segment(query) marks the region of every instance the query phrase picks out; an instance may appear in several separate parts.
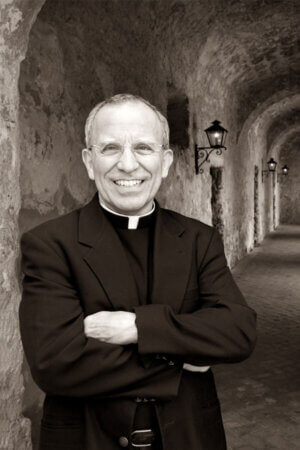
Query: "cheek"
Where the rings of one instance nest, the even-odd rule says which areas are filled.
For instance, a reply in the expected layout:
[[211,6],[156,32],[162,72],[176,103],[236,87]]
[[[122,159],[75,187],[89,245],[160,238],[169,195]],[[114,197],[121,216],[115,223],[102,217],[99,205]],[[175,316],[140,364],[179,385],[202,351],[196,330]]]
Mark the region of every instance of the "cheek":
[[105,167],[108,165],[102,162],[96,161],[93,167],[94,169],[94,173],[95,179],[99,180],[101,182],[105,181],[105,176],[107,172],[109,172],[110,167]]
[[160,158],[159,160],[153,161],[150,165],[150,162],[147,167],[145,167],[147,171],[151,173],[152,179],[157,182],[162,177],[163,173],[163,162]]

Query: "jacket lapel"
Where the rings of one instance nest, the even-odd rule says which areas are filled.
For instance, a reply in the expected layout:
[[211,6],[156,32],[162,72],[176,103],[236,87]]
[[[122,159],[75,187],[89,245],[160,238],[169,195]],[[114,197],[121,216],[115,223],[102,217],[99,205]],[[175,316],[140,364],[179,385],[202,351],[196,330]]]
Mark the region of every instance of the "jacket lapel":
[[108,299],[112,305],[113,309],[120,310],[132,311],[134,306],[139,305],[138,294],[133,275],[129,266],[127,258],[120,240],[115,230],[103,213],[99,204],[98,197],[96,194],[92,201],[85,207],[81,211],[79,221],[79,241],[90,248],[84,257],[84,259],[96,276],[107,295]]
[[[130,268],[121,242],[116,232],[101,210],[97,194],[92,201],[81,210],[79,221],[79,242],[90,248],[83,258],[96,276],[105,291],[113,309],[131,311],[139,304],[138,294],[133,275]],[[180,222],[172,214],[158,206],[154,238],[152,303],[170,305],[175,312],[179,312],[187,285],[190,268],[190,256],[192,252],[192,240],[188,238],[188,234]]]
[[162,304],[166,304],[171,306],[175,312],[179,312],[182,303],[188,280],[190,269],[190,258],[192,254],[192,240],[188,238],[188,234],[181,223],[169,212],[159,208],[156,223],[154,241],[153,272],[152,303]]

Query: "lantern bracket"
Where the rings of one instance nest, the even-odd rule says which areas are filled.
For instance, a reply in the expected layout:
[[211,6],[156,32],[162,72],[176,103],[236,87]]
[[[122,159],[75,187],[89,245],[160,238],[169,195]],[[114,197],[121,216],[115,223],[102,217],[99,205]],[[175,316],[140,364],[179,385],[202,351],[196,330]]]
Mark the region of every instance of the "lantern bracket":
[[277,176],[277,181],[278,183],[282,181],[285,177],[287,177],[289,171],[289,167],[286,165],[282,167],[282,169],[281,173],[278,173]]
[[[270,171],[268,170],[263,170],[261,171],[262,175],[262,183],[264,183],[264,177],[267,177],[268,178]],[[275,172],[270,172],[273,173]]]
[[206,162],[210,162],[209,158],[211,154],[214,150],[216,150],[216,154],[220,156],[223,152],[223,150],[227,150],[228,149],[224,146],[212,147],[198,147],[196,143],[195,146],[195,168],[196,174],[203,174],[204,170],[203,171],[202,165]]
[[271,157],[269,161],[267,162],[268,168],[268,170],[262,170],[262,184],[264,181],[264,176],[268,177],[270,172],[274,174],[276,172],[277,162]]
[[222,155],[223,150],[226,150],[225,144],[226,136],[228,132],[226,129],[221,126],[220,121],[217,120],[213,121],[211,126],[204,130],[206,134],[209,143],[209,147],[199,147],[196,143],[194,152],[195,160],[195,168],[196,174],[201,174],[204,172],[202,167],[205,162],[210,162],[210,157],[211,153],[215,150],[217,155]]

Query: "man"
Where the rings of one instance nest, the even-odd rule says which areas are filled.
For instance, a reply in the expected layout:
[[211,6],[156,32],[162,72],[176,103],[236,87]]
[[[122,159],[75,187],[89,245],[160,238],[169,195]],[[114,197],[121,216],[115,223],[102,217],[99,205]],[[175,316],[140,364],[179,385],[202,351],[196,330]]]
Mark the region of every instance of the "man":
[[144,99],[123,93],[101,103],[92,110],[86,124],[86,146],[82,154],[89,178],[95,181],[98,193],[88,205],[67,215],[41,225],[23,236],[22,241],[24,281],[24,293],[20,308],[21,334],[26,355],[35,381],[46,393],[41,430],[40,449],[116,450],[121,447],[168,450],[220,450],[226,447],[220,410],[210,365],[240,361],[249,356],[255,342],[255,313],[247,306],[228,269],[220,236],[214,229],[200,222],[161,208],[154,199],[163,178],[167,176],[173,157],[168,142],[168,126],[165,118]]

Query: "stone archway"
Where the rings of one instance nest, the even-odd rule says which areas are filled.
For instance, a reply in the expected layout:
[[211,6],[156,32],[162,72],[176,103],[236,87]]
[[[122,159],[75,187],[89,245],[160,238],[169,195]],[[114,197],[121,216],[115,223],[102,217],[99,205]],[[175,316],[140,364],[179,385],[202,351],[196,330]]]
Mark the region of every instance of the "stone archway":
[[299,148],[300,140],[300,131],[298,130],[295,134],[289,137],[282,148],[279,157],[279,173],[281,172],[281,168],[286,165],[290,168],[288,176],[279,175],[280,197],[280,223],[287,224],[300,224],[300,201],[298,193],[300,186],[300,179],[299,175],[300,171],[300,152]]
[[1,263],[1,306],[0,315],[1,319],[0,332],[1,347],[0,352],[1,357],[0,412],[0,448],[26,450],[31,448],[30,429],[30,422],[23,417],[22,410],[23,379],[21,371],[23,355],[19,334],[18,319],[18,307],[20,299],[20,290],[18,282],[19,234],[18,219],[21,200],[19,180],[20,160],[20,145],[18,119],[19,101],[18,81],[21,61],[25,58],[29,32],[42,5],[45,0],[38,0],[21,2],[14,0],[9,0],[1,3],[0,8],[1,21],[0,26],[1,41],[0,54],[2,72],[0,88],[1,92],[0,119],[1,132],[0,143],[0,164],[1,170],[0,209],[1,225],[0,229]]
[[[22,392],[24,388],[21,371],[23,357],[18,331],[17,313],[20,296],[18,265],[20,228],[25,230],[44,220],[66,212],[86,200],[91,192],[80,166],[80,149],[83,144],[82,124],[91,106],[111,94],[128,91],[143,96],[166,113],[168,98],[168,84],[180,90],[179,103],[187,105],[185,119],[193,116],[180,147],[178,153],[170,175],[171,181],[164,185],[159,198],[162,205],[211,224],[211,179],[208,166],[203,176],[195,177],[192,144],[205,145],[202,141],[203,131],[216,117],[230,130],[227,153],[224,161],[223,182],[224,243],[231,265],[253,247],[253,165],[260,166],[266,142],[252,136],[248,143],[249,131],[259,115],[263,124],[261,136],[265,137],[267,115],[273,120],[268,107],[291,96],[297,92],[296,73],[289,71],[295,65],[297,17],[283,2],[257,5],[241,0],[238,10],[235,4],[229,5],[222,17],[222,28],[216,26],[221,6],[218,1],[203,0],[181,4],[175,0],[163,2],[71,0],[6,0],[1,2],[0,47],[2,74],[0,116],[1,134],[1,226],[0,240],[3,257],[1,276],[1,357],[0,366],[3,372],[0,431],[0,448],[30,449],[30,424],[22,415]],[[32,29],[27,56],[21,69],[20,90],[21,97],[20,126],[18,84],[20,63],[25,57],[29,33],[39,11],[45,3]],[[265,231],[260,217],[258,243]],[[259,175],[260,204],[264,197]]]

